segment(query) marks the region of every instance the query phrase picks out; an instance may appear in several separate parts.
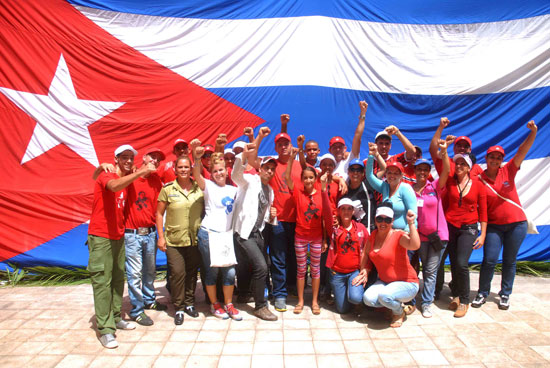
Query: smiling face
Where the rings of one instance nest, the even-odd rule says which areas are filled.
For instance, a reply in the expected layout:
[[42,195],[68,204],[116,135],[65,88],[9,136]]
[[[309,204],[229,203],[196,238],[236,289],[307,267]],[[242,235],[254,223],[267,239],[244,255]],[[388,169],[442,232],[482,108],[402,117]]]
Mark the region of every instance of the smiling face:
[[375,219],[376,226],[379,232],[386,232],[392,229],[393,225],[393,219],[389,217],[385,216],[381,215],[383,216],[377,216]]
[[122,172],[123,175],[130,173],[133,167],[134,163],[134,154],[133,152],[129,150],[125,150],[117,156],[115,158],[115,162],[118,166]]
[[153,163],[156,168],[158,168],[162,160],[162,155],[158,152],[153,152],[146,154],[143,158],[143,162],[144,164]]
[[302,171],[301,177],[304,187],[305,191],[309,193],[313,190],[316,179],[316,171],[309,167]]
[[330,174],[332,174],[335,168],[335,166],[334,162],[330,159],[323,159],[320,164],[320,168],[323,175],[326,171],[327,172]]
[[426,182],[430,174],[431,168],[431,166],[427,164],[420,164],[415,167],[415,173],[417,181],[418,182]]
[[344,154],[346,150],[346,146],[342,143],[339,142],[335,143],[329,148],[329,152],[333,155],[337,162],[339,162],[344,159]]
[[360,165],[353,165],[348,168],[348,177],[350,182],[350,186],[354,189],[358,187],[365,178],[365,173],[364,168]]
[[385,136],[382,136],[377,139],[376,138],[375,144],[377,145],[378,151],[382,157],[382,158],[386,159],[388,157],[390,149],[391,149],[391,139]]
[[212,167],[211,172],[213,181],[218,185],[223,187],[226,183],[227,172],[225,166],[225,165],[222,160],[222,162],[215,163]]
[[390,187],[394,187],[398,185],[401,182],[402,178],[402,174],[400,170],[396,167],[389,167],[386,172],[386,179]]
[[468,164],[464,158],[460,157],[456,159],[455,164],[455,171],[457,175],[457,176],[461,177],[465,175],[468,175],[470,171],[470,168]]
[[190,179],[191,169],[191,164],[190,159],[186,156],[181,156],[181,157],[177,159],[175,164],[174,167],[175,174],[178,179],[188,180]]
[[490,154],[486,156],[487,168],[488,170],[493,171],[498,171],[502,164],[504,156],[501,153],[497,152],[491,152]]
[[350,205],[341,205],[338,209],[338,214],[340,221],[340,222],[344,227],[348,227],[351,222],[354,211],[354,207]]

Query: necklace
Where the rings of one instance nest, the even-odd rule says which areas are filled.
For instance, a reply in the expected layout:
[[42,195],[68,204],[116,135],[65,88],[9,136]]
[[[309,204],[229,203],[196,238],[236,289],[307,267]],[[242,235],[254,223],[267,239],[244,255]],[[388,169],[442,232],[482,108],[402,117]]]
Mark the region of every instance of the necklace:
[[468,179],[465,185],[461,188],[459,183],[457,183],[457,187],[459,192],[459,197],[458,206],[461,207],[462,203],[463,196],[463,192],[465,191],[468,186],[468,185],[470,182],[470,178],[468,175]]

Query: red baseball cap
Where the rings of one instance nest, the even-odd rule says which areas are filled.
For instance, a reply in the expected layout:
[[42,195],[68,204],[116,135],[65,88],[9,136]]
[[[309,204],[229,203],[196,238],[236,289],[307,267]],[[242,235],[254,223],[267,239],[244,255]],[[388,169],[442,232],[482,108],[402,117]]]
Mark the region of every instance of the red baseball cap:
[[491,154],[489,153],[497,152],[502,154],[504,158],[505,154],[505,152],[503,148],[503,147],[496,145],[495,146],[491,146],[487,151],[487,155]]
[[145,153],[145,155],[156,152],[160,153],[161,159],[162,160],[164,160],[166,157],[164,153],[158,148],[149,148]]
[[472,142],[471,142],[470,138],[469,138],[466,136],[460,136],[456,138],[454,143],[456,144],[457,143],[460,141],[466,141],[470,147],[472,146]]
[[206,144],[205,146],[204,144],[205,153],[208,152],[214,153],[214,147],[210,144]]
[[188,142],[186,140],[179,138],[177,139],[176,139],[173,145],[174,147],[180,143],[185,143],[183,144],[188,145]]
[[336,136],[332,138],[329,143],[329,147],[331,147],[335,144],[337,143],[341,143],[341,144],[345,145],[345,141],[342,137]]
[[275,142],[275,143],[281,139],[287,139],[290,143],[291,139],[290,136],[286,133],[280,133],[276,135],[274,140]]
[[394,163],[387,164],[386,171],[391,167],[395,167],[399,169],[402,174],[404,172],[404,168],[402,164],[399,162],[392,162]]

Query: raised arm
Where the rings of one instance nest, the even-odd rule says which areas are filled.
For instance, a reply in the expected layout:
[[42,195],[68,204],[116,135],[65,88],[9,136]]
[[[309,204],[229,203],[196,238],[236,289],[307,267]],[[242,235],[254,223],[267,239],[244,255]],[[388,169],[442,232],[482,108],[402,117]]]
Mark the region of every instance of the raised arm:
[[413,145],[406,137],[396,126],[392,125],[390,126],[385,128],[385,130],[390,136],[394,135],[397,136],[400,141],[404,147],[405,151],[405,157],[407,161],[411,161],[415,160],[416,156],[416,152],[414,147]]
[[292,171],[292,167],[295,160],[295,158],[298,152],[298,148],[295,147],[291,147],[291,155],[289,160],[287,164],[287,167],[285,171],[285,182],[290,190],[292,191],[294,188],[294,183],[293,183],[291,175]]
[[399,243],[402,247],[408,250],[416,250],[420,248],[420,238],[416,226],[416,215],[412,210],[408,210],[406,217],[407,223],[409,227],[409,233],[402,236]]
[[373,172],[374,158],[374,150],[373,146],[376,147],[376,145],[372,143],[369,143],[369,154],[367,162],[366,172],[366,176],[367,180],[373,189],[382,194],[383,186],[384,182],[377,177]]
[[258,134],[253,143],[255,144],[255,148],[256,148],[248,157],[248,163],[252,166],[257,170],[259,170],[261,162],[262,161],[258,159],[258,153],[260,145],[264,138],[268,136],[271,132],[269,127],[261,127]]
[[387,165],[385,161],[378,151],[378,146],[374,143],[370,143],[369,141],[369,152],[373,154],[375,157],[379,166],[379,170],[376,174],[376,175],[379,179],[383,178],[386,172]]
[[440,119],[440,123],[434,134],[430,143],[429,150],[431,157],[435,164],[435,159],[439,157],[437,155],[438,151],[438,143],[441,138],[442,133],[443,129],[447,127],[450,123],[449,119],[447,117],[443,117]]
[[231,174],[232,179],[237,185],[242,186],[248,184],[244,176],[245,165],[246,165],[248,161],[250,156],[257,155],[254,151],[257,149],[254,143],[249,144],[245,145],[243,152],[237,155],[235,161]]
[[156,224],[157,232],[158,236],[157,245],[160,250],[164,252],[166,251],[166,241],[164,235],[163,228],[164,214],[166,209],[167,203],[167,202],[162,201],[158,201],[157,203],[156,220]]
[[306,159],[303,150],[304,150],[304,146],[305,136],[303,135],[299,135],[297,138],[298,150],[298,154],[299,160],[302,170],[306,168],[307,166]]
[[438,144],[439,150],[438,157],[440,157],[442,161],[442,170],[440,174],[438,183],[440,189],[444,188],[448,179],[450,171],[450,161],[448,155],[448,148],[450,141],[440,139]]
[[135,172],[116,179],[109,180],[106,185],[107,189],[113,192],[119,191],[125,188],[138,178],[141,177],[146,176],[151,173],[157,171],[155,165],[151,163],[143,165]]
[[205,190],[205,180],[202,174],[202,164],[201,159],[204,153],[204,147],[200,147],[201,142],[197,139],[193,139],[190,143],[190,146],[192,150],[193,160],[194,158],[194,163],[192,173],[193,171],[193,176],[198,185],[201,190]]
[[252,127],[245,127],[243,133],[246,137],[248,137],[250,143],[254,143],[255,138],[254,136],[254,132]]
[[530,132],[526,139],[520,145],[516,154],[513,159],[515,166],[519,168],[524,159],[525,159],[526,155],[534,142],[538,130],[537,126],[533,120],[528,122],[527,127],[530,131]]
[[289,114],[283,114],[280,116],[281,124],[281,129],[280,133],[287,133],[287,126],[290,120],[290,118]]
[[357,125],[352,143],[352,147],[351,152],[352,158],[356,158],[360,156],[361,141],[365,126],[365,118],[368,105],[365,101],[359,101],[360,112],[359,119]]
[[223,153],[225,148],[225,146],[227,143],[227,138],[226,134],[222,133],[220,133],[216,139],[215,143],[215,147],[214,151]]

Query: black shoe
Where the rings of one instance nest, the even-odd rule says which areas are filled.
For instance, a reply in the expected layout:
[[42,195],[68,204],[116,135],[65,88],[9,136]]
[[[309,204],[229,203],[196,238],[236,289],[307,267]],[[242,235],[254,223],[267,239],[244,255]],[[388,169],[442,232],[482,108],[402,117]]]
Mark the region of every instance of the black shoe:
[[137,316],[133,318],[132,319],[139,324],[143,326],[150,326],[154,324],[153,320],[149,317],[143,312]]
[[238,295],[237,300],[236,302],[240,304],[244,304],[249,303],[254,301],[254,299],[252,295],[246,294],[244,295]]
[[500,300],[498,304],[498,308],[502,310],[508,310],[510,306],[510,301],[509,296],[505,295],[501,295],[500,298]]
[[182,325],[184,321],[184,312],[182,311],[177,311],[175,315],[174,320],[175,325]]
[[473,301],[472,300],[471,306],[475,308],[480,308],[482,305],[486,303],[486,297],[484,296],[480,293],[479,292]]
[[186,306],[184,310],[184,312],[190,316],[191,317],[196,318],[200,315],[199,314],[196,310],[194,306]]
[[155,301],[151,304],[147,305],[145,305],[145,309],[152,310],[163,311],[167,310],[167,306],[163,304],[161,304]]

